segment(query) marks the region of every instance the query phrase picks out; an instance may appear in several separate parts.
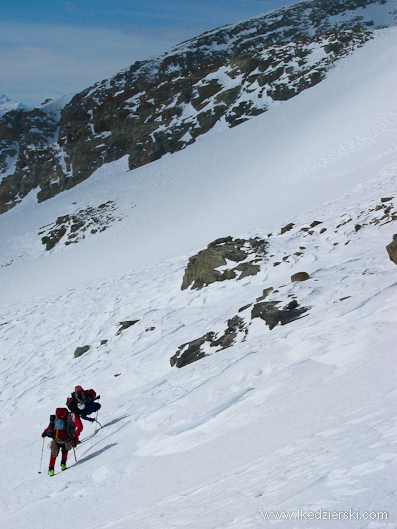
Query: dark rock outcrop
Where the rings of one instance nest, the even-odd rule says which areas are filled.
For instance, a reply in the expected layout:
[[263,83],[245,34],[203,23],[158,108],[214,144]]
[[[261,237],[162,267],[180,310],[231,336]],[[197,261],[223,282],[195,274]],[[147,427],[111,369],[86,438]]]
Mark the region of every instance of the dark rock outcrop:
[[251,319],[258,318],[258,317],[265,321],[271,331],[278,324],[284,325],[302,317],[309,309],[309,307],[299,307],[298,302],[294,300],[280,310],[277,306],[282,302],[280,301],[275,301],[261,302],[254,305],[251,312]]
[[[185,290],[192,284],[192,289],[200,289],[204,286],[217,282],[236,278],[241,279],[250,275],[256,275],[260,269],[260,265],[254,264],[255,259],[243,263],[250,255],[260,260],[266,253],[267,242],[257,237],[248,240],[225,237],[216,240],[208,245],[207,249],[200,251],[197,255],[190,257],[183,279],[181,289]],[[217,268],[227,265],[227,261],[240,262],[239,265],[231,269],[217,270]]]
[[263,295],[259,297],[255,300],[258,302],[263,300],[273,291],[273,287],[269,287],[265,289],[264,289],[262,294]]
[[293,274],[291,277],[291,282],[301,282],[310,279],[310,275],[306,272],[300,272]]
[[47,251],[51,250],[56,245],[65,237],[65,245],[76,243],[85,238],[86,235],[102,232],[108,228],[116,219],[111,213],[116,207],[114,201],[109,201],[97,207],[89,207],[75,214],[59,216],[53,224],[42,227],[38,235],[44,235],[41,239]]
[[285,226],[281,228],[280,233],[281,234],[283,234],[289,231],[293,228],[294,224],[295,223],[290,223]]
[[218,351],[225,349],[231,346],[235,343],[238,332],[243,332],[245,336],[248,331],[245,324],[244,319],[236,315],[232,318],[227,321],[227,327],[222,336],[218,338],[212,340],[211,347],[220,347]]
[[120,323],[121,327],[118,330],[116,334],[116,336],[120,335],[124,330],[136,324],[140,320],[129,320],[121,322]]
[[278,324],[279,320],[279,314],[280,312],[277,307],[281,302],[279,301],[269,301],[267,302],[262,302],[255,304],[251,312],[251,319],[260,318],[264,320],[271,330]]
[[81,356],[90,350],[91,346],[87,345],[84,346],[75,348],[74,357],[76,358]]
[[[218,352],[228,348],[235,344],[240,336],[240,341],[244,341],[249,331],[249,327],[243,318],[237,315],[227,321],[227,327],[221,336],[214,332],[208,332],[199,338],[187,343],[181,345],[175,355],[170,358],[171,367],[175,366],[179,368],[196,361],[212,353],[210,348],[218,348],[213,352]],[[272,301],[256,303],[251,310],[251,319],[260,318],[268,325],[270,330],[279,324],[284,325],[302,317],[311,307],[300,307],[295,299],[281,309],[277,308],[281,301]],[[239,313],[249,308],[252,304],[240,308]],[[268,293],[273,289],[267,289],[263,291]]]
[[394,234],[393,236],[393,240],[390,244],[386,246],[386,249],[388,253],[390,260],[393,262],[397,265],[397,234]]
[[209,354],[204,351],[203,347],[207,342],[210,347],[214,347],[218,348],[215,352],[220,351],[232,346],[236,341],[238,333],[243,333],[243,340],[248,332],[244,319],[237,315],[227,321],[227,328],[219,338],[215,332],[208,332],[203,336],[191,342],[184,344],[179,347],[177,352],[170,360],[171,367],[175,366],[179,368],[196,361]]
[[206,356],[205,352],[201,348],[205,342],[212,342],[215,334],[210,332],[205,335],[191,342],[184,344],[179,347],[177,352],[174,356],[170,358],[171,367],[175,366],[179,368],[189,364],[198,360]]
[[[39,108],[13,110],[0,117],[0,178],[0,213],[7,211],[23,199],[29,192],[38,188],[37,201],[42,201],[73,187],[87,178],[102,165],[128,155],[130,170],[185,148],[223,119],[232,127],[266,111],[272,102],[287,100],[321,81],[335,62],[371,38],[375,27],[368,6],[384,0],[314,0],[296,4],[244,22],[205,33],[178,46],[157,58],[138,62],[110,79],[99,82],[76,95],[62,108],[56,108],[56,103],[49,103]],[[226,84],[223,79],[226,74],[229,80]]]

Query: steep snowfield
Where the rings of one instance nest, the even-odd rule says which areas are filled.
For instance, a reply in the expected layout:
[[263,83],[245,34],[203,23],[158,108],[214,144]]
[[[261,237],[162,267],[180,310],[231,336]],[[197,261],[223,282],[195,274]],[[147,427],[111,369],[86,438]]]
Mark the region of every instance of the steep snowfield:
[[[393,163],[396,125],[395,99],[396,73],[396,49],[394,29],[377,32],[377,37],[330,72],[326,81],[255,119],[231,130],[209,132],[207,137],[183,151],[128,173],[126,159],[104,166],[78,187],[37,206],[34,191],[23,203],[0,218],[0,262],[4,265],[13,260],[13,265],[2,269],[0,286],[4,302],[42,294],[59,289],[72,287],[90,280],[124,272],[204,247],[213,239],[225,235],[241,233],[285,219],[331,199],[358,183],[371,179],[387,164]],[[40,228],[53,222],[60,215],[71,214],[89,206],[95,207],[109,200],[116,201],[118,216],[125,218],[100,236],[91,237],[65,251],[55,248],[51,254],[45,253],[38,234]]]
[[[346,512],[352,519],[278,521],[278,528],[314,527],[397,528],[396,490],[396,385],[395,358],[397,302],[396,268],[384,250],[396,231],[397,113],[395,90],[397,83],[397,30],[376,31],[376,38],[338,65],[324,82],[257,118],[231,130],[215,131],[184,151],[129,173],[126,159],[103,167],[91,178],[70,191],[37,206],[33,194],[0,219],[0,239],[1,440],[1,521],[2,527],[44,529],[64,518],[75,529],[124,528],[257,529],[276,523],[265,519],[266,512]],[[62,406],[77,383],[101,393],[100,431],[87,423],[81,438],[96,434],[76,449],[78,464],[51,479],[46,476],[49,454],[45,447],[40,475],[41,433],[55,407]],[[263,236],[269,243],[269,252],[256,276],[213,284],[199,291],[179,289],[188,258],[217,237]],[[170,368],[169,359],[180,345],[211,331],[224,331],[226,321],[272,286],[275,290],[268,299],[286,302],[295,296],[301,305],[312,307],[304,318],[270,331],[261,319],[250,320],[250,307],[239,313],[249,325],[247,339],[181,369]],[[65,247],[62,241],[47,253],[37,232],[57,218],[110,200],[116,202],[115,221],[108,229]],[[388,520],[356,520],[358,514],[388,512]],[[290,276],[297,271],[309,272],[310,280],[291,284]],[[76,346],[91,345],[90,352],[74,360]],[[116,336],[123,320],[140,321]],[[294,228],[280,236],[280,228],[291,221]],[[301,230],[316,220],[322,222],[310,232]]]

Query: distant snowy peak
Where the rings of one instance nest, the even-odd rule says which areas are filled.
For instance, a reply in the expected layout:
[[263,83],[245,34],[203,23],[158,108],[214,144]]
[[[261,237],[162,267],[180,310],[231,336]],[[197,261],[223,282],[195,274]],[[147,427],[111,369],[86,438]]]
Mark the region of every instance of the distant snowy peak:
[[0,98],[0,116],[1,116],[7,112],[18,109],[27,108],[24,104],[13,101],[3,94]]

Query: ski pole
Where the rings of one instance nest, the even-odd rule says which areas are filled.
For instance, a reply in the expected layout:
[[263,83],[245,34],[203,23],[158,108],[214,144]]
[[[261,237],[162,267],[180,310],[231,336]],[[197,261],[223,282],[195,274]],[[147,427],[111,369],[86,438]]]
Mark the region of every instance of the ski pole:
[[73,450],[76,463],[77,463],[77,460],[75,451],[75,447],[73,445]]
[[41,473],[41,469],[43,456],[44,444],[44,437],[43,439],[42,450],[41,454],[40,467],[38,473]]

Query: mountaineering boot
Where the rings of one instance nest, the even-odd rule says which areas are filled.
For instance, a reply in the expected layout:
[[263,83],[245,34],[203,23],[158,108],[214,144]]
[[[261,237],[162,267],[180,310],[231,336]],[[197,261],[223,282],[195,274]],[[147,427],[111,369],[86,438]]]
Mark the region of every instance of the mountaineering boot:
[[49,467],[48,474],[50,477],[53,476],[54,476],[54,467]]
[[61,470],[63,471],[67,469],[66,462],[62,461],[61,462]]

